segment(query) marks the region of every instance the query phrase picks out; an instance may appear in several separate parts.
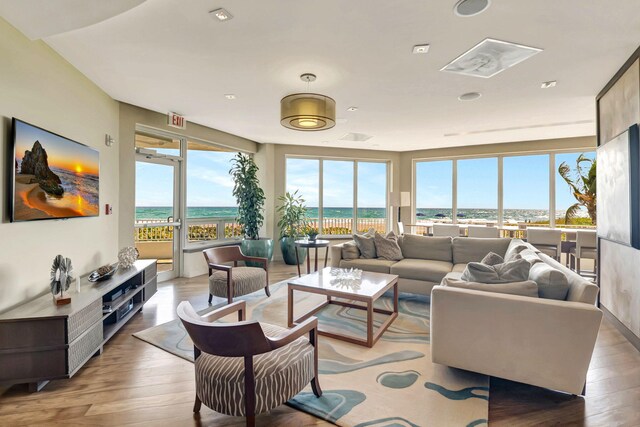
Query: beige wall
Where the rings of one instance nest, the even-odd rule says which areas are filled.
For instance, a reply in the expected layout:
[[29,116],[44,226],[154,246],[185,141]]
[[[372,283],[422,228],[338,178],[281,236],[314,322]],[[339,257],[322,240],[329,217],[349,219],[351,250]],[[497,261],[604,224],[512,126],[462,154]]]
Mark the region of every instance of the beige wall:
[[[2,149],[0,200],[3,217],[0,227],[0,311],[48,291],[50,267],[54,257],[58,254],[71,258],[76,272],[86,274],[102,264],[115,261],[118,247],[117,237],[113,232],[118,226],[118,211],[110,216],[103,215],[104,203],[118,203],[119,172],[117,147],[109,148],[104,144],[105,134],[118,135],[118,103],[113,100],[45,44],[39,41],[31,41],[0,18],[0,56],[2,60],[0,71],[0,138]],[[99,217],[15,223],[10,223],[6,216],[7,208],[6,156],[12,156],[9,152],[11,117],[15,117],[93,147],[100,151],[100,213]]]
[[[638,347],[640,339],[640,250],[616,242],[599,239],[600,251],[600,268],[599,285],[601,290],[600,299],[601,305],[617,318],[621,323],[637,337],[635,341]],[[615,83],[599,100],[600,126],[600,145],[606,144],[615,136],[625,131],[632,125],[640,122],[640,59],[636,59],[624,73]],[[598,188],[598,192],[606,192],[607,188]]]

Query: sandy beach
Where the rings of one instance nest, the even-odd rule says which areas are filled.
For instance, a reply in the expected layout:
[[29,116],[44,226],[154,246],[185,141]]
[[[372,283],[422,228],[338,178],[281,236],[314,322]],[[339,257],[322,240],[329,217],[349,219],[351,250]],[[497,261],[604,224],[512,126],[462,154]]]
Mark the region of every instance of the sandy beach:
[[27,220],[42,219],[59,218],[81,216],[81,213],[73,209],[65,207],[56,207],[48,203],[46,193],[41,189],[37,183],[31,183],[34,178],[34,175],[15,174],[15,199],[14,216],[15,220]]

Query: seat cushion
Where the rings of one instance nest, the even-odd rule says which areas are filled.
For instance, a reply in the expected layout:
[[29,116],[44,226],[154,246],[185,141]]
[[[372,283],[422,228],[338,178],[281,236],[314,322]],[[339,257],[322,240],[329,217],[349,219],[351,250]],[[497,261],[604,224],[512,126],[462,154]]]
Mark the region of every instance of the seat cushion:
[[[279,349],[253,357],[256,394],[256,414],[266,412],[284,403],[300,392],[314,378],[314,349],[307,337],[302,337]],[[240,357],[221,357],[203,353],[195,360],[196,384],[196,394],[205,405],[217,412],[233,416],[245,416],[244,395],[244,359]],[[273,325],[260,323],[265,335],[275,337],[286,333],[287,329]]]
[[538,298],[538,287],[536,282],[530,280],[521,282],[501,283],[492,283],[492,284],[473,282],[469,282],[461,280],[457,280],[449,278],[445,278],[440,285],[445,286],[489,292],[500,293]]
[[458,264],[454,264],[452,270],[452,272],[457,272],[461,273],[466,269],[467,265],[467,263],[460,263]]
[[[256,291],[265,288],[267,284],[267,275],[264,269],[257,267],[234,267],[232,270],[232,278],[234,286],[234,292],[233,297],[245,295]],[[227,298],[227,273],[224,271],[215,271],[209,278],[209,293],[218,297]]]
[[452,262],[431,260],[412,259],[406,258],[390,266],[390,274],[397,274],[400,278],[428,281],[431,282],[438,283],[452,270],[453,266]]
[[409,235],[404,234],[399,240],[399,244],[404,258],[408,258],[428,260],[433,260],[451,262],[452,258],[452,241],[451,237],[436,237]]
[[376,272],[389,274],[390,270],[390,267],[396,263],[396,261],[393,261],[381,259],[362,259],[348,260],[340,260],[340,268],[355,268],[371,272]]
[[528,278],[534,281],[538,284],[539,296],[542,298],[561,300],[565,300],[569,289],[569,283],[565,274],[561,271],[544,262],[540,262],[531,266]]
[[549,256],[554,258],[556,257],[558,253],[557,251],[557,247],[553,246],[543,245],[537,244],[539,245],[534,245],[537,251],[545,254]]
[[[597,257],[597,250],[594,248],[590,248],[584,247],[582,248],[581,249],[580,258],[591,259],[596,259]],[[576,253],[576,249],[577,248],[574,247],[570,248],[569,253],[575,255]]]
[[506,238],[484,238],[462,237],[455,237],[452,242],[452,258],[454,264],[474,262],[480,262],[489,252],[493,252],[501,256],[504,256],[510,243],[510,239]]

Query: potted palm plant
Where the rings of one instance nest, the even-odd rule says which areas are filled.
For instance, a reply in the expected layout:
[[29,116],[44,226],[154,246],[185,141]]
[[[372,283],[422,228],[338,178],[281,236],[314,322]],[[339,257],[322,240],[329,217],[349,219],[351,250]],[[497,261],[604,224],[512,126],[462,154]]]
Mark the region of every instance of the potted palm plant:
[[232,167],[230,173],[234,182],[233,194],[237,201],[238,209],[236,220],[242,230],[243,238],[241,245],[242,252],[246,255],[266,258],[271,262],[273,255],[273,240],[269,238],[259,238],[259,231],[264,222],[263,210],[264,210],[265,197],[257,176],[258,168],[251,156],[239,152],[232,161]]
[[302,248],[298,249],[298,257],[296,260],[295,245],[295,240],[302,236],[307,222],[307,212],[304,199],[300,196],[297,190],[293,194],[288,192],[283,196],[279,197],[280,205],[276,208],[280,218],[277,225],[280,229],[280,245],[284,261],[289,265],[295,265],[304,261],[307,254],[306,248]]
[[568,185],[572,194],[575,198],[577,202],[568,208],[565,215],[565,224],[569,224],[575,219],[576,215],[581,207],[585,207],[591,221],[591,224],[595,225],[597,220],[596,207],[596,161],[589,158],[581,154],[576,160],[575,171],[571,172],[571,167],[565,162],[561,163],[558,169],[558,173],[565,181]]

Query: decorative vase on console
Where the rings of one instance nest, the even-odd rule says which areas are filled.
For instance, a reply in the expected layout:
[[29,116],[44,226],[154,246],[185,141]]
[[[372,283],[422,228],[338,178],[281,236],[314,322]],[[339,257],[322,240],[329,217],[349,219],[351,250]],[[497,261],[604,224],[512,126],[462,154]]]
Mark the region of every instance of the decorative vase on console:
[[64,291],[68,291],[70,285],[73,280],[72,276],[73,270],[72,264],[70,259],[66,258],[61,255],[57,255],[54,259],[51,270],[50,288],[56,305],[65,305],[71,303],[71,298],[68,296],[64,296]]

